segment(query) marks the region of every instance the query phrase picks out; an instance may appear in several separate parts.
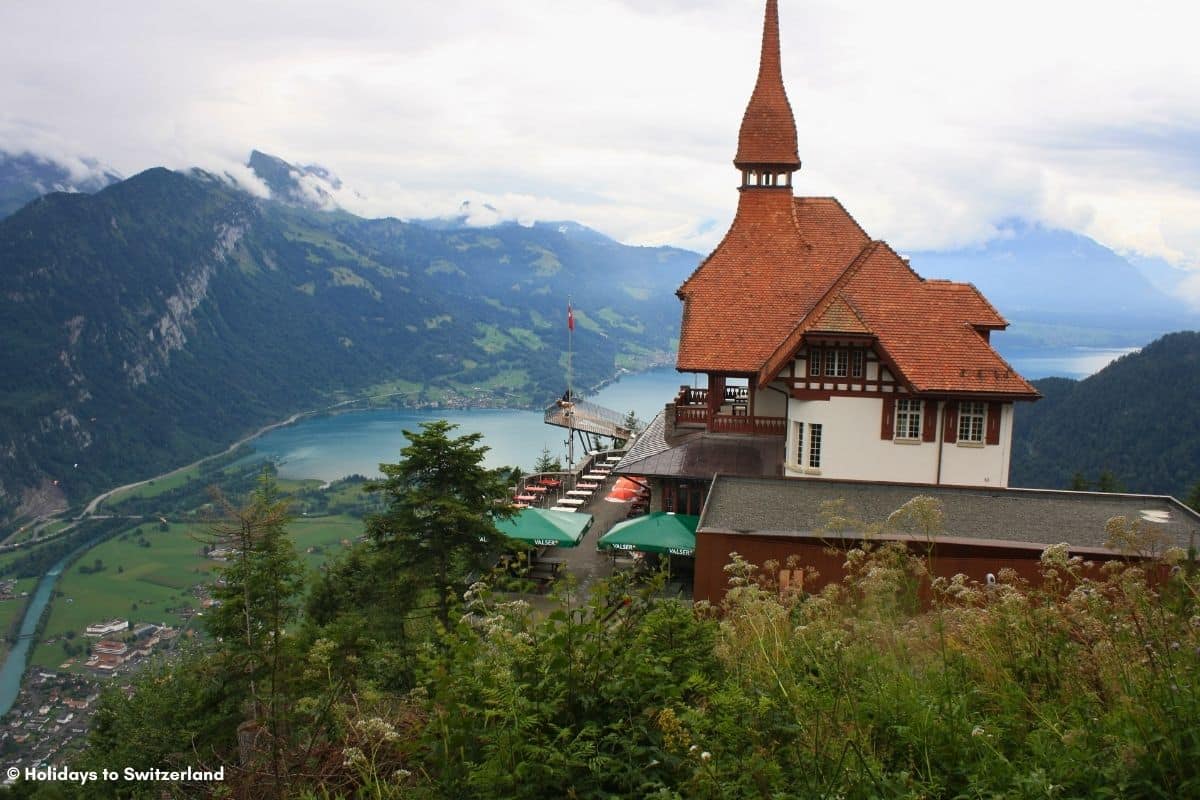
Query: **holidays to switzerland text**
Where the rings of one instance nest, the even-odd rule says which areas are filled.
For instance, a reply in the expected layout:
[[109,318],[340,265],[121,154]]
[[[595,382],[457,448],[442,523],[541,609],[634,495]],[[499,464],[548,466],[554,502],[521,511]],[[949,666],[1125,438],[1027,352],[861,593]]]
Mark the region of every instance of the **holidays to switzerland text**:
[[189,767],[185,770],[139,769],[132,767],[126,767],[120,770],[108,769],[84,771],[71,769],[67,767],[30,767],[22,769],[11,767],[6,770],[7,777],[11,782],[23,777],[27,781],[59,781],[76,783],[82,785],[92,782],[106,781],[179,782],[223,781],[224,777],[224,766],[212,770],[200,770]]

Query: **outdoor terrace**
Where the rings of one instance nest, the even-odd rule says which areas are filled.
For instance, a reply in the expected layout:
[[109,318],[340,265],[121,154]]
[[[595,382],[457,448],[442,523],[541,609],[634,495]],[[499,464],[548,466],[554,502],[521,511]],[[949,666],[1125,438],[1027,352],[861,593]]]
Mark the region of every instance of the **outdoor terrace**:
[[755,435],[786,436],[787,417],[763,416],[754,415],[748,386],[725,386],[719,403],[711,401],[710,389],[681,386],[674,403],[675,415],[675,427],[680,428],[701,428],[711,432]]

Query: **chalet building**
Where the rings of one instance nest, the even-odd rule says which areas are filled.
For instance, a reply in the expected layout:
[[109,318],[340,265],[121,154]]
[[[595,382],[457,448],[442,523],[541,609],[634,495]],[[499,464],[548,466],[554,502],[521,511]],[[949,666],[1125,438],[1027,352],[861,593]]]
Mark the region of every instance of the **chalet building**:
[[[702,376],[702,386],[684,386],[617,465],[615,472],[646,478],[656,496],[658,510],[697,515],[705,508],[715,475],[736,478],[738,505],[725,504],[706,553],[706,517],[701,517],[697,543],[697,598],[708,595],[736,541],[758,527],[737,522],[738,508],[751,509],[765,498],[790,498],[770,522],[788,535],[759,552],[781,561],[798,541],[790,534],[811,535],[817,494],[867,499],[893,495],[870,490],[872,483],[904,487],[900,493],[957,496],[963,487],[998,496],[1008,487],[1015,404],[1037,400],[1040,394],[994,350],[989,337],[1009,324],[973,285],[921,278],[886,242],[872,239],[836,198],[795,196],[793,183],[800,168],[796,125],[782,80],[777,0],[767,0],[758,76],[740,127],[734,163],[740,177],[737,213],[725,237],[676,292],[684,305],[677,370]],[[1036,542],[1061,542],[1053,528],[1018,514],[1007,518],[1024,531],[1005,535],[964,530],[965,539],[994,536],[1021,542],[1016,549],[1026,561]],[[1165,507],[1155,498],[1134,506],[1187,523],[1175,533],[1188,537],[1200,530],[1200,520],[1175,500]],[[782,487],[756,479],[792,479]]]

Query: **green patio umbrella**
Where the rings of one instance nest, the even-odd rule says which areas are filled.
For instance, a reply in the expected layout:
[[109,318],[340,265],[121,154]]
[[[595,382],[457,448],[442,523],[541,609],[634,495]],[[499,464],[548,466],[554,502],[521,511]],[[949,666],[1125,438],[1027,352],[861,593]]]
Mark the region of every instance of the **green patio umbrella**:
[[667,512],[654,512],[647,515],[624,521],[613,526],[598,542],[597,549],[637,550],[645,552],[684,556],[694,556],[696,543],[695,532],[700,517],[692,515],[680,515]]
[[499,531],[510,538],[525,541],[540,547],[576,547],[593,522],[593,515],[581,513],[530,508],[521,510],[511,518],[496,521],[496,526]]

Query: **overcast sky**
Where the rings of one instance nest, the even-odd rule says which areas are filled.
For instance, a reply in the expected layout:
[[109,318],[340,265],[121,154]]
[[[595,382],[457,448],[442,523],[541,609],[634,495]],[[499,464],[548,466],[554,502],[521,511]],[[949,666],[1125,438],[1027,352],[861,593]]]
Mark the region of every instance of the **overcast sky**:
[[[756,74],[764,0],[350,0],[106,2],[1,0],[0,5],[0,148],[97,158],[128,175],[154,165],[235,169],[255,146],[295,163],[322,163],[361,195],[340,198],[359,214],[422,217],[452,213],[465,200],[490,203],[512,218],[578,220],[631,244],[673,244],[707,252],[728,226],[736,201],[737,176],[731,164],[738,126]],[[780,0],[784,77],[798,125],[801,160],[797,193],[837,196],[871,233],[906,251],[984,242],[1002,219],[1017,217],[1087,233],[1110,247],[1200,268],[1200,7],[1191,2],[1124,2],[1047,0],[871,2]]]

